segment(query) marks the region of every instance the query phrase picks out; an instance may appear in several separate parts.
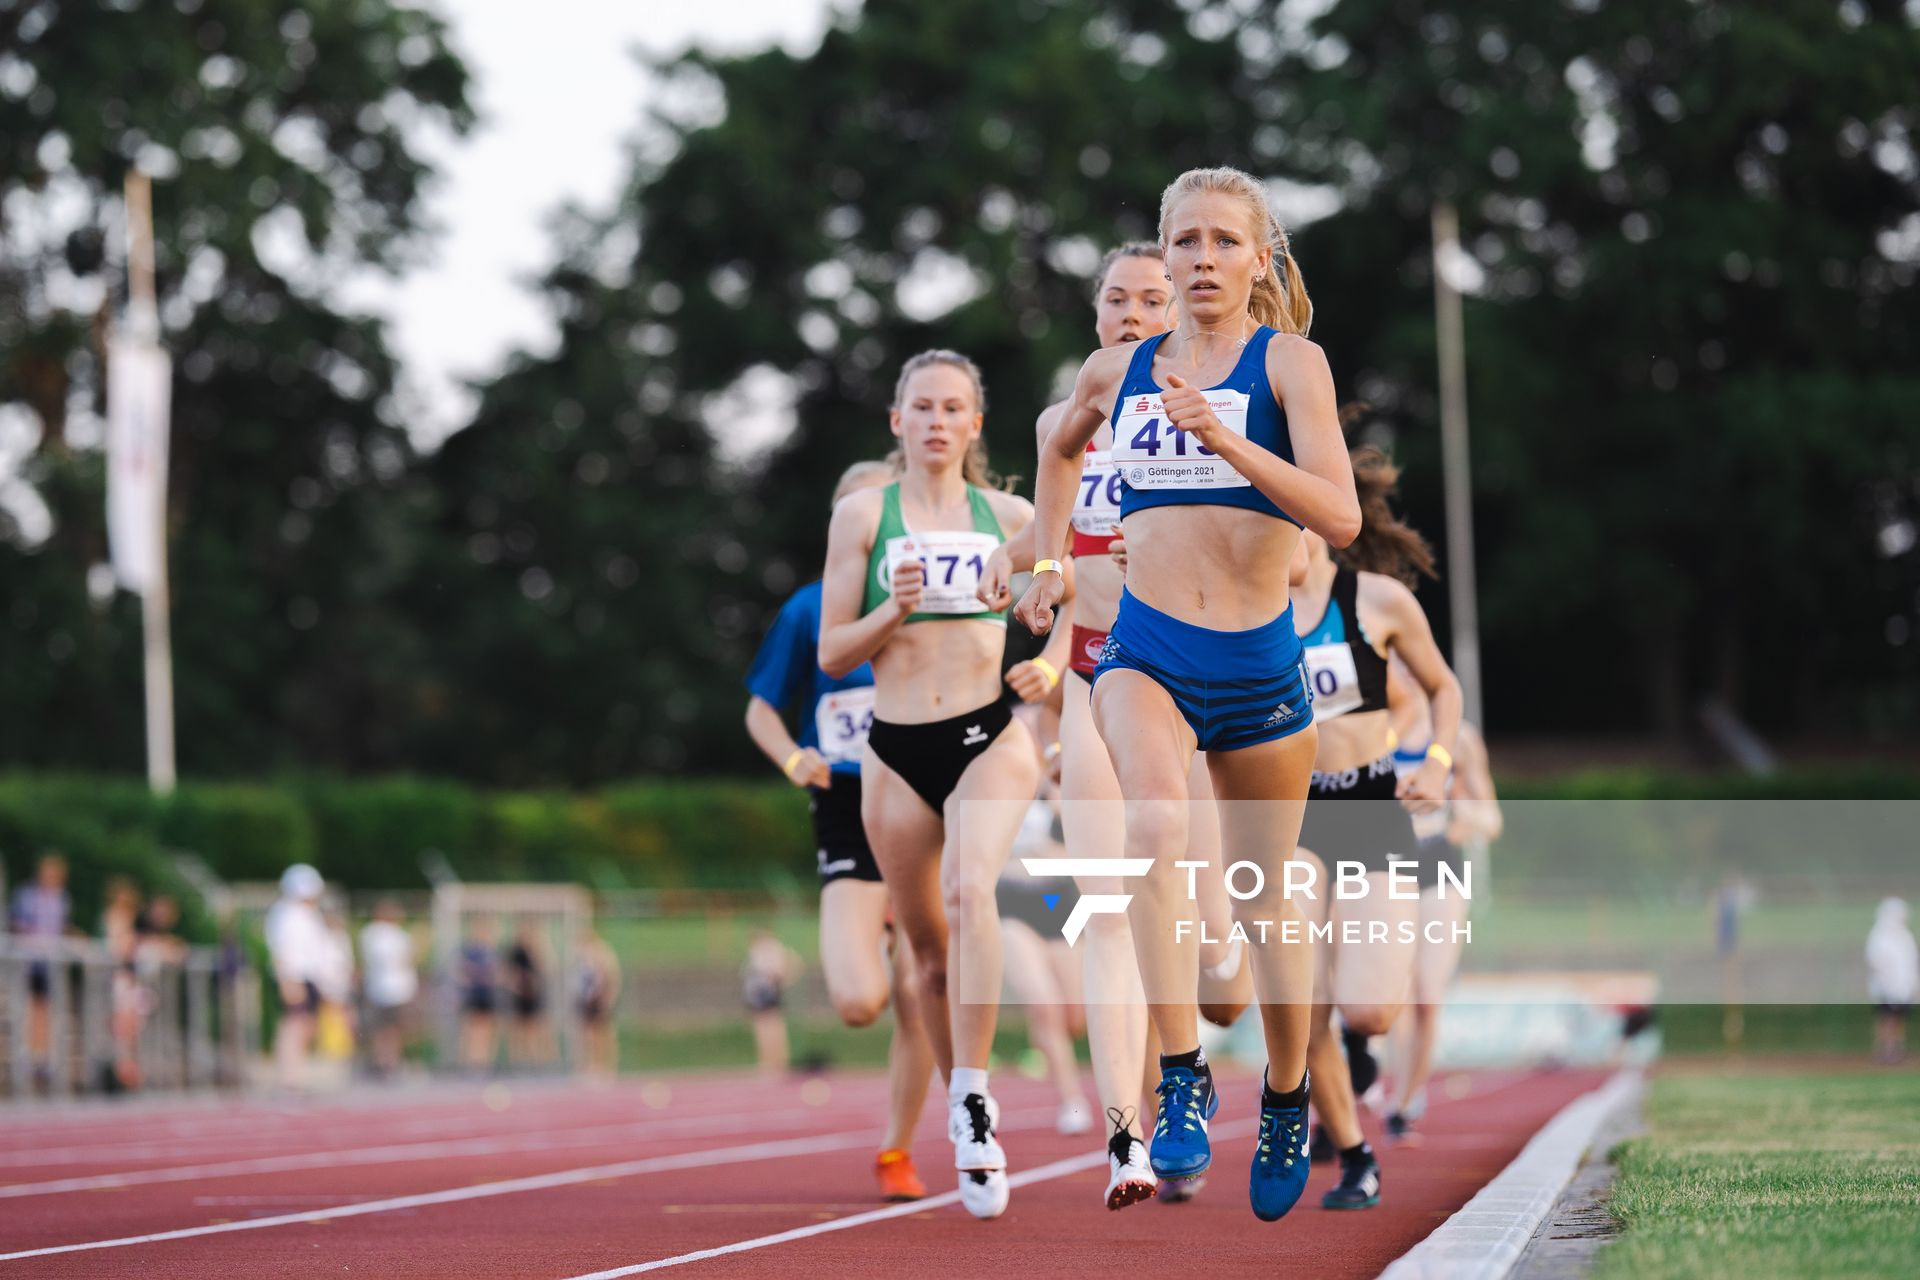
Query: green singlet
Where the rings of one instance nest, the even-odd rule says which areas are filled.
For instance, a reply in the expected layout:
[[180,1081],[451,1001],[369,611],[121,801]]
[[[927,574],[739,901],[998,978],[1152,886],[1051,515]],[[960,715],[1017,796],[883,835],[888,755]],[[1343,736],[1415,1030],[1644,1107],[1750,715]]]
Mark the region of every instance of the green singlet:
[[[927,603],[944,603],[949,607],[912,613],[905,621],[993,620],[1005,624],[1006,610],[989,610],[973,595],[984,567],[984,556],[1006,539],[983,489],[967,485],[973,525],[967,532],[915,534],[906,527],[902,512],[900,486],[898,481],[884,489],[883,507],[870,556],[862,612],[867,615],[891,597],[889,542],[911,536],[928,545],[921,548],[927,567]],[[964,606],[971,599],[973,608]]]

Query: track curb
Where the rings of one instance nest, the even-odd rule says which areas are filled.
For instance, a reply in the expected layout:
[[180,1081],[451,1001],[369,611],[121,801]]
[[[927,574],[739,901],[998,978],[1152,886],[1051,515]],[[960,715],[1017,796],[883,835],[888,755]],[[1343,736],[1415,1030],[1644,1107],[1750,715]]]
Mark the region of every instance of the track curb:
[[1609,1119],[1623,1108],[1637,1104],[1645,1084],[1639,1070],[1625,1070],[1567,1105],[1533,1136],[1517,1157],[1458,1211],[1381,1273],[1381,1280],[1505,1280],[1575,1174],[1587,1150]]

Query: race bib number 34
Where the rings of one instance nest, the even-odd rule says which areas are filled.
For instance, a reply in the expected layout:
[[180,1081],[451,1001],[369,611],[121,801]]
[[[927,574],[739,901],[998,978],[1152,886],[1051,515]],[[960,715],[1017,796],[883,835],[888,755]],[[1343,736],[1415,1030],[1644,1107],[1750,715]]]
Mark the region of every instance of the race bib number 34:
[[816,705],[815,723],[822,756],[830,763],[858,760],[863,752],[874,717],[875,693],[872,685],[826,693]]
[[986,611],[976,593],[987,560],[1000,543],[993,535],[970,531],[952,531],[902,535],[888,540],[885,560],[886,588],[891,591],[892,576],[898,564],[907,559],[919,559],[925,568],[925,589],[919,613],[966,615]]
[[[1115,424],[1112,458],[1125,483],[1137,489],[1180,488],[1212,489],[1250,486],[1249,481],[1195,438],[1173,426],[1166,416],[1159,393],[1127,397]],[[1220,387],[1206,392],[1209,408],[1227,431],[1246,437],[1249,397],[1240,391]]]

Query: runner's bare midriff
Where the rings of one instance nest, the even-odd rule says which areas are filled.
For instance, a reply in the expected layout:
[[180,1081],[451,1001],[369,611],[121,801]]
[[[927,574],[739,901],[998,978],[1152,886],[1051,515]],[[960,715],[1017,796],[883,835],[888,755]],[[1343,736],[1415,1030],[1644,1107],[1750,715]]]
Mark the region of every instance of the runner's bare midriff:
[[1193,625],[1219,631],[1243,631],[1270,623],[1287,608],[1290,596],[1289,571],[1299,527],[1266,514],[1237,508],[1181,505],[1137,510],[1124,521],[1128,562],[1126,589],[1148,606]]
[[1001,663],[1005,646],[1006,628],[996,621],[960,620],[918,622],[901,627],[872,660],[875,676],[875,717],[892,724],[923,724],[950,718],[989,704],[1001,695]]
[[1319,735],[1314,768],[1322,772],[1341,772],[1362,766],[1379,759],[1390,751],[1388,712],[1382,709],[1375,711],[1357,711],[1326,720],[1317,720]]

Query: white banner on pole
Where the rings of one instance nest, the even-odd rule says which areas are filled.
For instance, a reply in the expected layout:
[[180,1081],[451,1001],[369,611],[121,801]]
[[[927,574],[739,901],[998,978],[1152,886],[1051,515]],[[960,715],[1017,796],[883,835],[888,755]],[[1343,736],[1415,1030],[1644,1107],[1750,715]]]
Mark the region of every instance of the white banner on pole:
[[134,338],[116,338],[109,343],[108,409],[108,528],[113,568],[121,585],[142,595],[152,590],[162,575],[171,380],[171,360],[159,346]]

